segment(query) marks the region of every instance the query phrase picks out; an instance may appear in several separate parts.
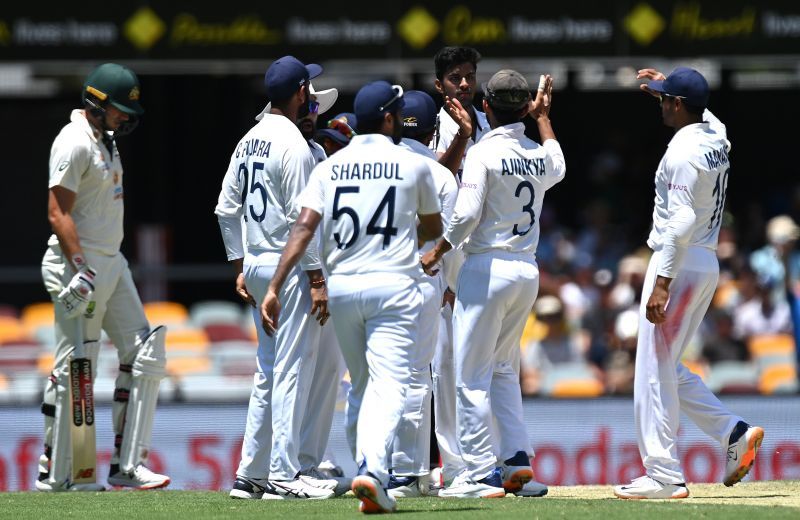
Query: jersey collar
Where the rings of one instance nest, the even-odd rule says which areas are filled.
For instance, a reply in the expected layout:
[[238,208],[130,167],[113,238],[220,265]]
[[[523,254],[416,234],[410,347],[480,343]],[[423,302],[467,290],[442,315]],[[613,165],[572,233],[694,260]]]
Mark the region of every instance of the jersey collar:
[[71,112],[70,121],[76,124],[96,143],[102,138],[100,131],[93,127],[87,118],[83,109],[75,109]]
[[354,135],[351,140],[350,144],[347,146],[357,145],[374,144],[378,143],[385,144],[390,144],[394,145],[394,141],[388,136],[380,134],[363,134],[359,135]]
[[668,145],[668,147],[672,145],[680,140],[685,136],[689,136],[691,134],[699,132],[707,131],[710,126],[708,122],[701,122],[687,125],[678,130],[673,136]]
[[493,129],[484,135],[482,139],[486,139],[491,138],[497,136],[514,136],[518,137],[520,136],[524,136],[525,127],[523,122],[513,123],[514,124],[504,125]]

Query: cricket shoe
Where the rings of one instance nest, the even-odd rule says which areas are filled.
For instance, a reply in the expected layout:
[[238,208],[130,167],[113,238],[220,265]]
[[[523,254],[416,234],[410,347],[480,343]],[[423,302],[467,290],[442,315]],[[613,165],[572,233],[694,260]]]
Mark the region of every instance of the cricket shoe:
[[524,484],[521,490],[513,492],[514,495],[518,497],[541,497],[547,495],[549,490],[547,485],[536,481],[532,480]]
[[522,490],[525,484],[532,480],[534,476],[530,461],[527,454],[523,451],[519,451],[511,458],[506,460],[501,467],[501,471],[502,485],[506,492],[515,493]]
[[391,473],[387,493],[394,498],[401,498],[418,497],[422,495],[420,488],[420,478],[416,476],[397,476]]
[[441,468],[439,466],[431,469],[429,474],[418,476],[418,486],[420,491],[423,496],[438,496],[440,490],[443,488]]
[[392,513],[396,511],[396,501],[382,486],[379,480],[368,474],[364,475],[359,475],[354,478],[352,484],[352,490],[354,494],[361,502],[359,508],[360,512],[367,514]]
[[95,483],[72,483],[68,481],[65,483],[53,485],[47,480],[37,480],[35,484],[36,491],[44,492],[97,492],[106,491],[106,489],[103,485]]
[[298,475],[298,478],[307,484],[324,489],[329,489],[334,491],[335,496],[339,496],[345,493],[349,488],[351,483],[351,479],[343,477],[330,478],[316,467],[312,467],[305,470],[301,470]]
[[287,499],[326,499],[334,497],[334,490],[321,488],[307,483],[303,480],[299,478],[298,479],[282,481],[276,480],[270,480],[269,482],[272,486],[277,494],[282,496]]
[[615,496],[622,499],[679,499],[686,498],[690,495],[685,483],[677,484],[664,484],[648,476],[643,476],[633,480],[630,484],[617,486],[614,489]]
[[495,468],[490,475],[482,479],[474,480],[464,473],[461,474],[454,479],[450,486],[440,491],[438,496],[446,498],[501,498],[505,496],[505,492],[500,468]]
[[739,421],[733,430],[729,439],[724,485],[729,487],[741,481],[748,473],[752,467],[758,450],[763,440],[764,434],[764,430],[760,427],[753,427],[742,421]]
[[155,473],[142,464],[135,466],[131,471],[127,472],[119,471],[119,464],[112,464],[108,483],[113,486],[128,487],[141,490],[146,490],[162,488],[170,485],[170,477]]
[[261,499],[268,484],[267,479],[253,479],[241,476],[236,476],[233,486],[229,494],[230,497],[236,499]]
[[316,467],[317,471],[325,476],[325,478],[329,478],[344,477],[345,475],[343,469],[339,466],[328,460],[325,460]]

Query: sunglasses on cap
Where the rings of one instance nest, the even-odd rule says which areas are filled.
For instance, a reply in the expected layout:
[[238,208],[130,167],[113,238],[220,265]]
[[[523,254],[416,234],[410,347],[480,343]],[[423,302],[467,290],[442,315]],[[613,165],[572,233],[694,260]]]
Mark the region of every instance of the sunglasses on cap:
[[383,105],[378,108],[379,112],[384,110],[393,103],[399,99],[403,97],[404,90],[403,90],[402,86],[398,85],[392,85],[392,88],[395,93],[394,97],[393,97],[387,102]]
[[328,122],[327,127],[331,129],[335,130],[340,133],[349,140],[354,136],[359,134],[345,121],[341,119],[333,119]]
[[660,93],[658,97],[659,101],[659,104],[663,104],[663,100],[672,98],[673,99],[678,98],[676,99],[686,100],[685,96],[674,95],[670,95],[665,93]]
[[319,110],[320,104],[319,102],[315,101],[309,101],[308,103],[309,113],[312,114],[317,114]]

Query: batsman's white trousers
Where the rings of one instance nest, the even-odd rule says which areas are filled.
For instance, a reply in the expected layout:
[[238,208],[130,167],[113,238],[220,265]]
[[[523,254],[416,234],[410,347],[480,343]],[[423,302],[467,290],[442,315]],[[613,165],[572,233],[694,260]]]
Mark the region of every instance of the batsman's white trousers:
[[257,256],[247,254],[244,261],[245,284],[259,306],[252,311],[258,333],[257,370],[254,376],[254,384],[249,403],[241,461],[236,475],[257,479],[293,480],[302,467],[299,461],[301,423],[306,409],[316,363],[321,326],[309,314],[311,307],[310,288],[307,277],[298,266],[293,269],[278,296],[282,307],[277,331],[271,338],[264,333],[260,313],[260,305],[277,266],[279,255],[267,253]]
[[301,427],[299,460],[303,471],[319,465],[325,457],[339,390],[346,369],[333,324],[329,321],[321,329],[316,366],[313,377],[313,381],[309,395],[307,411],[304,415]]
[[[131,365],[137,353],[137,339],[145,337],[151,331],[125,257],[120,253],[110,256],[84,249],[85,260],[97,273],[94,281],[95,289],[90,306],[85,315],[70,319],[64,317],[65,309],[57,300],[58,293],[69,283],[75,273],[63,256],[59,245],[47,248],[42,263],[42,273],[45,286],[54,302],[55,314],[55,337],[56,345],[53,378],[48,381],[45,388],[45,401],[53,400],[56,405],[55,420],[45,419],[45,443],[53,448],[50,483],[59,484],[65,482],[70,473],[69,406],[68,363],[77,342],[100,341],[102,329],[117,348],[120,365]],[[115,444],[119,443],[124,429],[125,404],[114,401],[113,412],[114,430],[117,436]],[[130,372],[120,372],[115,387],[130,390]],[[92,355],[93,377],[97,366],[97,350]],[[115,449],[111,463],[118,463],[119,455]],[[66,408],[61,403],[67,403]]]
[[415,279],[395,273],[371,273],[355,275],[333,275],[329,277],[329,298],[334,326],[351,379],[352,386],[348,396],[346,415],[346,431],[357,465],[379,479],[384,487],[388,484],[391,449],[405,405],[407,390],[410,381],[411,363],[418,335],[418,317],[422,303],[422,293]]
[[465,466],[461,454],[458,437],[458,427],[456,419],[456,387],[455,370],[453,354],[453,332],[452,319],[453,309],[448,303],[441,310],[437,317],[440,321],[437,338],[437,344],[432,366],[435,425],[435,431],[441,457],[443,478],[444,482],[448,483],[464,470]]
[[425,276],[418,282],[424,300],[418,317],[418,340],[412,351],[410,379],[407,391],[406,404],[397,432],[394,444],[392,458],[392,467],[394,474],[401,476],[424,475],[430,472],[431,403],[432,389],[431,364],[437,344],[440,312],[442,299],[441,274],[431,277]]
[[523,421],[521,393],[519,380],[520,340],[524,326],[538,292],[539,272],[533,255],[494,251],[468,255],[460,273],[453,322],[455,371],[456,379],[456,414],[459,431],[459,445],[468,476],[475,480],[487,477],[497,465],[498,459],[505,460],[519,451],[534,455]]
[[680,360],[689,341],[699,326],[709,306],[717,286],[719,269],[715,251],[700,247],[689,247],[682,267],[670,285],[670,294],[666,310],[666,322],[657,326],[646,320],[646,305],[652,293],[662,256],[659,250],[652,255],[646,275],[641,302],[634,385],[634,412],[639,450],[647,475],[663,483],[684,483],[685,479],[677,453],[677,439],[681,410],[702,430],[726,449],[728,437],[736,424],[741,418],[728,411],[697,375],[690,372]]

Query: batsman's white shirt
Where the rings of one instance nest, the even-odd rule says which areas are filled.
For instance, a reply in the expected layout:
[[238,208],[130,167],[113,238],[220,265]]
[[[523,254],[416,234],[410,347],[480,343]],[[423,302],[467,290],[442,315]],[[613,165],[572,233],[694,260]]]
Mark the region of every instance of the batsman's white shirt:
[[433,214],[441,211],[436,188],[428,165],[424,159],[393,144],[389,137],[375,134],[354,136],[348,146],[314,168],[307,187],[301,196],[300,205],[311,209],[322,215],[322,255],[327,271],[332,275],[345,275],[381,272],[392,272],[416,278],[422,275],[417,249],[416,214]]
[[[525,136],[523,123],[515,123],[496,128],[487,134],[468,152],[459,193],[453,216],[444,236],[455,249],[469,237],[469,241],[464,247],[464,251],[468,254],[499,250],[515,253],[535,253],[539,238],[539,227],[537,218],[541,213],[545,191],[563,179],[566,171],[564,158],[559,142],[553,139],[547,139],[542,146]],[[509,200],[517,200],[520,204],[510,205]]]
[[[64,127],[53,142],[49,163],[49,188],[60,186],[77,194],[71,214],[83,249],[110,255],[117,253],[123,238],[123,192],[122,181],[123,171],[116,145],[112,154],[103,143],[101,133],[90,125],[82,110],[73,110],[70,118],[71,122]],[[53,233],[48,242],[48,246],[58,246],[57,236]]]
[[659,164],[655,179],[656,190],[653,217],[653,226],[647,243],[654,251],[663,251],[661,263],[657,275],[673,279],[679,271],[688,246],[697,246],[716,250],[730,168],[728,155],[730,148],[724,126],[707,110],[704,122],[685,126],[676,132]]
[[[295,203],[307,183],[309,173],[316,163],[307,143],[297,127],[287,117],[271,114],[266,114],[237,144],[224,179],[215,212],[218,218],[229,260],[244,258],[245,252],[242,241],[242,218],[245,223],[245,242],[247,252],[258,256],[268,253],[274,254],[276,262],[286,245],[290,231],[299,214],[299,208]],[[313,240],[300,263],[303,270],[320,269],[320,264],[316,245]]]

